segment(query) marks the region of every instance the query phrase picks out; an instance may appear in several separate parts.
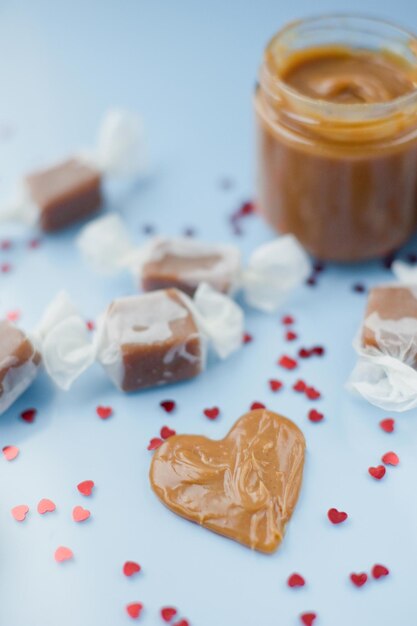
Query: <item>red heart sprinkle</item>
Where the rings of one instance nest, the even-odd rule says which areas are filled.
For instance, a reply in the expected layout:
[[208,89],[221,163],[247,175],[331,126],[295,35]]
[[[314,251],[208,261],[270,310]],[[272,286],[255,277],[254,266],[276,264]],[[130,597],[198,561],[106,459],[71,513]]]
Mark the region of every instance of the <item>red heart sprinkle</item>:
[[19,321],[21,314],[19,310],[10,310],[6,315],[7,320],[11,322]]
[[306,389],[306,383],[302,380],[300,379],[296,381],[296,382],[293,386],[293,390],[297,391],[298,392],[304,392]]
[[281,319],[283,325],[293,325],[295,322],[294,318],[292,316],[288,315],[285,316]]
[[309,399],[312,400],[319,399],[321,396],[320,392],[318,391],[313,387],[307,387],[305,391],[306,394]]
[[170,622],[177,613],[177,609],[173,607],[163,607],[160,612],[161,614],[162,619],[166,622]]
[[55,504],[52,500],[44,498],[40,500],[37,506],[37,509],[38,513],[42,515],[49,512],[52,512],[56,510],[56,506]]
[[82,522],[86,520],[90,517],[91,514],[89,510],[85,509],[81,506],[75,506],[73,509],[72,514],[73,520],[76,522]]
[[35,238],[28,241],[28,248],[31,249],[35,249],[39,248],[41,244],[41,240],[39,238]]
[[69,547],[61,546],[57,548],[55,552],[54,557],[57,562],[63,562],[72,559],[74,555],[72,551]]
[[33,423],[35,419],[36,413],[37,415],[37,410],[33,408],[29,408],[22,412],[20,416],[25,422],[29,423]]
[[252,335],[248,333],[244,333],[243,335],[243,339],[242,340],[244,344],[247,344],[253,341],[253,337]]
[[354,585],[358,587],[362,587],[367,581],[368,577],[366,573],[362,573],[356,574],[357,573],[354,573],[350,574],[350,579]]
[[287,331],[287,332],[285,335],[285,339],[288,341],[293,341],[297,339],[298,337],[296,333],[292,331]]
[[279,359],[278,364],[282,367],[289,370],[292,370],[297,367],[297,361],[294,359],[286,355],[284,355]]
[[389,571],[388,568],[383,565],[379,564],[375,564],[372,569],[372,576],[376,579],[389,575]]
[[169,413],[173,412],[176,407],[175,401],[171,400],[160,401],[160,406],[168,413]]
[[270,381],[269,379],[269,384],[271,391],[275,392],[280,390],[283,386],[283,383],[280,381],[276,379],[271,379]]
[[298,356],[303,359],[308,358],[312,355],[312,352],[309,350],[305,348],[301,348],[298,353]]
[[174,626],[190,626],[189,623],[190,622],[186,619],[182,619],[172,625]]
[[396,466],[399,464],[400,460],[398,456],[395,452],[390,451],[384,454],[381,459],[384,464],[389,465]]
[[141,567],[138,563],[131,561],[126,561],[123,567],[123,572],[125,576],[130,577],[137,573],[141,571]]
[[95,328],[95,322],[91,320],[87,320],[86,323],[87,328],[89,331],[93,331]]
[[264,404],[260,402],[256,401],[254,401],[250,406],[250,410],[264,409],[266,408]]
[[20,522],[24,521],[29,511],[29,507],[26,505],[17,505],[11,509],[11,513],[15,520],[19,522]]
[[203,410],[204,415],[208,418],[212,420],[216,419],[219,415],[220,413],[220,411],[218,407],[211,407],[213,408],[208,408]]
[[379,424],[382,430],[383,430],[387,433],[391,433],[394,431],[395,425],[395,420],[392,418],[387,418],[380,421]]
[[378,480],[382,479],[386,472],[386,468],[384,466],[380,465],[379,466],[373,467],[369,467],[368,471],[370,475],[374,478]]
[[4,447],[3,446],[2,452],[7,461],[11,461],[15,459],[19,454],[19,448],[15,446],[9,445]]
[[305,580],[301,575],[297,573],[292,573],[294,574],[290,575],[287,581],[288,586],[292,588],[299,587],[303,587],[305,584]]
[[90,496],[95,485],[94,481],[90,480],[86,480],[82,482],[80,482],[77,486],[77,488],[80,493],[85,496]]
[[163,426],[161,429],[160,434],[162,439],[164,439],[164,440],[176,434],[176,431],[172,429],[167,426]]
[[102,419],[107,419],[112,416],[113,412],[112,408],[108,406],[97,406],[96,411],[97,415]]
[[162,445],[163,441],[161,438],[155,437],[156,438],[152,438],[149,443],[147,449],[150,451],[154,450],[158,448]]
[[8,273],[11,271],[12,267],[10,263],[2,263],[0,266],[0,271],[3,273]]
[[330,508],[327,514],[329,519],[332,524],[339,524],[343,522],[348,518],[348,514],[344,512],[340,511],[339,511],[335,508]]
[[126,610],[129,616],[133,619],[138,619],[143,609],[143,604],[139,602],[133,602],[135,603],[131,603],[126,606]]
[[322,356],[325,354],[325,350],[324,347],[320,346],[314,346],[311,350],[312,353],[318,356]]
[[300,615],[300,619],[301,621],[304,626],[312,626],[317,617],[316,613],[310,612],[309,613],[305,613]]
[[308,414],[308,418],[311,422],[316,423],[317,423],[323,420],[325,415],[319,412],[315,409],[311,409]]
[[13,245],[12,241],[7,239],[5,239],[0,241],[0,249],[5,251],[11,249]]

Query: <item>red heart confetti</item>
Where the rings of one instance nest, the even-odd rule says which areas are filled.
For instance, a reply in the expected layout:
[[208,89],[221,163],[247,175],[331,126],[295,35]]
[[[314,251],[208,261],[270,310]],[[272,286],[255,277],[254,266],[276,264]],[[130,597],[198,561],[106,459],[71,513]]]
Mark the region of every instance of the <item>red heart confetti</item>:
[[302,380],[300,379],[296,381],[293,386],[293,390],[297,392],[305,392],[306,388],[307,388],[306,383]]
[[5,239],[0,241],[0,249],[4,251],[9,250],[12,248],[13,244],[11,240]]
[[20,522],[24,521],[29,511],[29,507],[26,505],[17,505],[11,509],[11,513],[13,517],[16,521]]
[[284,356],[281,356],[278,362],[279,365],[284,368],[288,370],[292,370],[296,368],[297,366],[297,361],[294,359],[286,355],[282,355]]
[[216,419],[219,416],[220,412],[219,408],[217,407],[214,407],[210,408],[205,408],[203,412],[206,417],[212,420]]
[[95,485],[94,481],[90,480],[87,480],[80,482],[77,486],[78,491],[83,495],[86,496],[90,496]]
[[53,512],[56,510],[56,506],[54,502],[49,499],[45,498],[40,500],[37,506],[37,510],[39,514],[44,515],[44,514],[49,512]]
[[395,425],[395,420],[392,418],[387,418],[380,421],[379,424],[382,430],[387,433],[391,433],[394,431]]
[[57,562],[62,562],[67,561],[72,559],[74,555],[73,554],[72,550],[70,548],[63,546],[59,546],[56,550],[54,554],[54,557]]
[[313,346],[311,349],[311,353],[318,356],[323,356],[325,353],[325,348],[322,346]]
[[8,321],[13,322],[18,321],[20,318],[21,314],[19,310],[10,310],[12,311],[7,312],[6,317]]
[[271,391],[276,392],[280,390],[283,386],[283,383],[279,380],[275,379],[271,379],[270,381],[269,379],[269,386],[271,390]]
[[175,617],[177,613],[177,609],[173,607],[163,607],[160,612],[162,618],[165,622],[169,622]]
[[389,465],[396,466],[399,464],[400,460],[398,456],[395,452],[391,451],[389,451],[383,455],[381,459],[384,464]]
[[167,426],[163,426],[161,429],[160,434],[162,439],[164,439],[164,440],[172,436],[176,435],[176,431],[172,429]]
[[85,521],[89,518],[91,514],[89,510],[85,509],[81,506],[76,506],[73,508],[72,515],[73,519],[76,523]]
[[307,387],[305,390],[305,392],[308,398],[311,400],[319,399],[321,396],[320,392],[313,387]]
[[89,331],[93,331],[95,328],[95,322],[91,320],[87,320],[86,323],[87,328]]
[[174,623],[173,626],[190,626],[190,625],[188,620],[183,618],[184,619],[179,620],[179,621]]
[[133,619],[138,619],[143,609],[143,604],[139,602],[135,602],[131,603],[126,606],[126,610],[129,616]]
[[34,238],[30,240],[29,240],[27,245],[29,249],[37,249],[39,248],[41,244],[41,240],[38,238]]
[[367,581],[368,577],[366,573],[363,572],[358,574],[354,573],[350,574],[350,579],[353,584],[358,587],[362,587]]
[[112,408],[108,406],[97,406],[96,411],[97,415],[103,420],[107,419],[112,416],[113,412]]
[[369,467],[368,471],[371,476],[376,479],[379,480],[383,478],[386,472],[386,468],[384,466],[380,465],[379,466],[373,467]]
[[287,332],[285,335],[285,339],[288,341],[293,341],[297,339],[298,337],[296,333],[292,331],[287,331]]
[[308,358],[311,356],[311,351],[305,348],[301,348],[298,353],[298,356],[303,359]]
[[321,413],[315,409],[311,409],[308,414],[308,418],[311,422],[316,423],[323,421],[324,417],[324,415],[325,414]]
[[300,615],[300,619],[302,624],[305,626],[312,626],[315,621],[317,617],[316,613],[312,612],[307,612],[309,613],[304,613]]
[[250,406],[250,410],[265,409],[265,404],[262,403],[257,401],[254,401]]
[[28,423],[33,423],[35,419],[37,412],[37,410],[33,408],[31,408],[24,410],[20,415],[21,419]]
[[330,508],[332,509],[329,509],[327,514],[329,519],[332,524],[338,524],[342,523],[348,518],[348,514],[345,512],[340,511],[335,508]]
[[163,444],[163,440],[161,438],[155,437],[150,440],[150,441],[147,448],[150,451],[156,450],[158,448]]
[[130,577],[141,571],[141,567],[138,563],[131,561],[126,561],[123,566],[123,572],[126,577]]
[[13,461],[18,456],[20,451],[18,447],[11,445],[6,445],[8,446],[4,446],[2,450],[3,454],[7,461]]
[[172,400],[166,400],[160,402],[160,406],[168,413],[169,413],[173,412],[176,407],[176,403]]
[[295,322],[294,318],[292,316],[288,315],[284,316],[283,316],[281,321],[283,325],[293,325]]
[[2,263],[0,266],[0,272],[3,273],[8,273],[11,271],[12,267],[10,263]]
[[294,574],[290,575],[287,581],[287,585],[291,588],[302,587],[305,585],[305,580],[301,575],[297,573],[292,573]]
[[242,340],[244,344],[247,344],[253,341],[253,336],[250,334],[246,332],[243,335],[243,336]]
[[372,569],[372,575],[374,579],[378,579],[389,575],[389,571],[388,568],[383,565],[379,564],[375,564]]

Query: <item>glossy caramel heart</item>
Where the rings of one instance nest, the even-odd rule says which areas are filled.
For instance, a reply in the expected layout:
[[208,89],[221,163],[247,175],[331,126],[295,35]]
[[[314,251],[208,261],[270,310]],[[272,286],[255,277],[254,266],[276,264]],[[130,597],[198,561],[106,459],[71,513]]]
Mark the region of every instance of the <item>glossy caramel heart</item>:
[[224,439],[215,441],[202,436],[178,435],[170,437],[155,453],[151,463],[150,476],[152,488],[163,503],[176,513],[209,529],[260,551],[270,553],[276,550],[283,538],[286,526],[296,505],[302,481],[305,449],[305,439],[299,428],[288,419],[264,409],[258,409],[248,413],[238,420]]

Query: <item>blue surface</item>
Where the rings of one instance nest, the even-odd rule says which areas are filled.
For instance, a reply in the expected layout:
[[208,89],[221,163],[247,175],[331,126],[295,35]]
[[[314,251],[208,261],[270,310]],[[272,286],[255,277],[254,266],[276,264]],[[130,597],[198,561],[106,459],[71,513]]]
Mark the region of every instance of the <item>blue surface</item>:
[[[13,626],[122,626],[130,622],[123,606],[137,599],[146,605],[140,624],[160,625],[159,607],[174,604],[193,626],[297,626],[300,612],[314,609],[319,615],[315,626],[416,626],[415,584],[417,501],[415,495],[417,427],[414,414],[399,416],[395,435],[386,435],[377,426],[384,413],[348,396],[343,386],[355,359],[350,344],[361,318],[365,296],[351,291],[355,281],[370,285],[390,275],[377,263],[353,268],[327,268],[316,288],[301,287],[282,312],[295,315],[300,342],[284,343],[280,315],[267,316],[247,310],[247,327],[255,340],[227,362],[215,364],[198,379],[186,384],[125,397],[115,391],[99,367],[93,367],[68,394],[54,390],[43,376],[0,420],[0,445],[15,444],[22,452],[12,464],[0,458],[0,624]],[[153,165],[152,179],[132,191],[117,186],[108,190],[108,208],[120,210],[141,242],[143,224],[154,224],[159,232],[176,234],[191,226],[206,240],[236,241],[246,253],[273,235],[256,217],[245,220],[243,237],[234,237],[227,218],[240,202],[254,194],[251,94],[263,46],[270,35],[287,20],[312,12],[309,0],[244,2],[216,0],[210,2],[146,0],[46,2],[3,0],[0,7],[0,136],[0,195],[5,197],[20,173],[93,142],[99,118],[109,106],[120,105],[142,112],[146,122]],[[293,419],[306,434],[308,451],[302,496],[281,549],[274,556],[259,555],[172,515],[152,494],[147,479],[150,455],[145,446],[165,423],[181,432],[199,432],[219,439],[255,399]],[[14,271],[0,277],[0,315],[16,307],[22,311],[21,325],[29,330],[58,289],[65,287],[89,319],[98,314],[110,299],[133,290],[129,277],[98,279],[82,265],[73,244],[77,229],[56,237],[44,238],[40,250],[27,252],[24,244],[33,232],[1,226],[1,235],[15,238],[15,250],[1,253],[1,261],[11,261]],[[317,1],[313,11],[353,9],[385,14],[417,30],[416,3],[400,0],[383,10],[381,0]],[[282,372],[275,363],[280,354],[318,343],[326,346],[326,358],[305,360],[297,373]],[[347,579],[351,571],[368,571],[376,561],[388,565],[391,577],[356,590]],[[378,464],[381,454],[393,448],[402,460],[380,483],[368,477],[367,466]],[[325,397],[313,405],[289,387],[299,375],[322,391]],[[349,512],[349,521],[337,528],[328,523],[325,512],[333,506]],[[74,551],[75,561],[58,566],[52,556],[57,545],[69,545]],[[92,519],[83,525],[73,523],[70,510],[78,503],[92,510]],[[126,559],[138,560],[144,570],[133,580],[125,579],[120,570]],[[97,483],[96,493],[90,500],[78,495],[75,484],[90,477]],[[32,509],[25,523],[19,525],[10,515],[11,506],[26,502]],[[284,582],[296,570],[308,580],[307,588],[291,592]],[[43,496],[55,500],[58,511],[41,518],[35,506]],[[30,405],[39,409],[35,424],[24,424],[17,416]],[[112,405],[115,416],[103,423],[95,414],[96,404]],[[312,405],[327,415],[323,424],[310,424],[305,416]],[[266,383],[274,376],[284,380],[287,389],[274,396]],[[169,397],[179,404],[176,413],[167,417],[158,404]],[[221,417],[212,423],[202,415],[203,408],[220,405]],[[220,189],[219,180],[228,175],[236,184],[227,192]]]

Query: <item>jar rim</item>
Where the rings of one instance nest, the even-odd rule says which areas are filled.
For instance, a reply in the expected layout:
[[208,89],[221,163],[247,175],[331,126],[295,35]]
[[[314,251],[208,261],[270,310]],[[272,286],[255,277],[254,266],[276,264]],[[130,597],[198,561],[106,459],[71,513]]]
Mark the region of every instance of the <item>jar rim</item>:
[[[368,118],[373,119],[386,116],[399,108],[405,108],[409,105],[417,103],[417,86],[411,91],[386,102],[363,103],[330,102],[323,99],[317,99],[304,94],[290,86],[281,79],[277,73],[273,76],[264,60],[261,70],[261,83],[264,87],[263,77],[267,79],[267,86],[280,90],[279,92],[289,97],[294,101],[313,110],[326,108],[326,114],[331,117],[350,119],[354,120]],[[316,15],[291,21],[278,31],[269,41],[266,47],[266,51],[270,50],[279,40],[289,36],[299,28],[305,26],[325,25],[333,20],[336,22],[340,21],[340,26],[358,25],[378,27],[378,26],[391,28],[392,32],[405,37],[416,45],[416,68],[417,66],[417,34],[389,20],[360,13],[340,12],[333,12]]]

